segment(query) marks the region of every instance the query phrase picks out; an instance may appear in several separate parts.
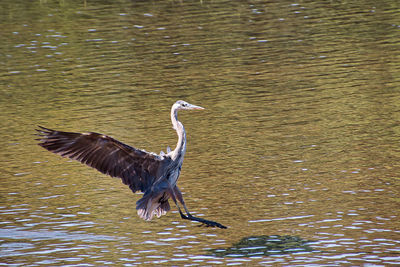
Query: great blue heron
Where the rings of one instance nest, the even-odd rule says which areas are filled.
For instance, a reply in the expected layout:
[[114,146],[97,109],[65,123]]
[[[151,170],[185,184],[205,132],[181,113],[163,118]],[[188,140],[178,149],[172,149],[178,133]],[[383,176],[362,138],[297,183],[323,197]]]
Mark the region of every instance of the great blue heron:
[[[137,201],[136,206],[137,212],[140,217],[145,220],[151,220],[155,214],[158,217],[164,215],[171,209],[168,200],[170,197],[174,201],[182,218],[203,223],[208,226],[226,228],[222,224],[196,217],[190,214],[186,206],[181,193],[176,184],[178,179],[186,150],[186,133],[183,125],[177,118],[178,110],[186,110],[203,109],[202,107],[190,104],[179,99],[171,108],[171,119],[173,127],[176,131],[178,136],[178,141],[176,147],[172,152],[168,146],[166,155],[162,150],[159,155],[132,147],[122,143],[108,136],[101,134],[92,132],[88,133],[80,133],[56,131],[39,126],[39,145],[52,152],[78,161],[96,169],[105,174],[115,177],[121,178],[123,183],[127,185],[133,192],[140,191],[144,193],[143,197]],[[183,205],[186,215],[182,212],[177,200]]]

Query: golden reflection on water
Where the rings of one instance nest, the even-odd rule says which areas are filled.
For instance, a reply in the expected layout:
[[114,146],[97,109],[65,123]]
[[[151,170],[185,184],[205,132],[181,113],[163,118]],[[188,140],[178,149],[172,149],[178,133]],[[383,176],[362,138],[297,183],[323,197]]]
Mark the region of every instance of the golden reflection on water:
[[[39,264],[58,265],[64,262],[95,264],[176,264],[259,263],[265,265],[279,261],[288,264],[392,264],[398,262],[398,183],[399,97],[399,13],[394,0],[375,3],[353,3],[229,2],[188,1],[96,3],[75,1],[18,3],[3,0],[1,28],[0,99],[0,158],[2,162],[0,247],[2,262],[26,265]],[[216,220],[231,227],[226,230],[199,228],[195,224],[182,221],[176,211],[152,222],[141,221],[136,215],[135,202],[140,196],[133,195],[120,181],[106,177],[82,165],[59,158],[37,147],[32,135],[37,124],[66,131],[95,131],[110,135],[128,144],[158,153],[177,142],[169,120],[169,107],[179,98],[207,108],[201,113],[179,113],[188,134],[188,150],[179,182],[190,210],[197,215]],[[227,259],[210,256],[211,249],[227,249],[251,236],[285,236],[312,241],[313,253],[247,258],[231,257]]]

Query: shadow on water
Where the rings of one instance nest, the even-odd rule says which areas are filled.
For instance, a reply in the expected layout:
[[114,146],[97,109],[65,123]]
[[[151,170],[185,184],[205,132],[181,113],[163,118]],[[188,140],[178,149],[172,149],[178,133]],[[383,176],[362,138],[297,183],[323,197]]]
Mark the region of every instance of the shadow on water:
[[277,255],[293,253],[306,252],[310,252],[314,250],[307,244],[313,241],[303,239],[297,236],[285,236],[273,235],[269,236],[263,235],[261,236],[251,236],[243,238],[238,242],[231,247],[227,248],[220,248],[214,249],[210,251],[210,255],[220,257],[245,257],[267,255]]

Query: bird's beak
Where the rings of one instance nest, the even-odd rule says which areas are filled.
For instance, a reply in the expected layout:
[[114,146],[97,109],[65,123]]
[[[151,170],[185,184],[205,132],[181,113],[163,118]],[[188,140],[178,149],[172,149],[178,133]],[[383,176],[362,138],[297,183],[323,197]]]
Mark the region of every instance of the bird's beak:
[[189,106],[190,109],[199,110],[204,110],[204,108],[202,107],[190,104],[190,108]]

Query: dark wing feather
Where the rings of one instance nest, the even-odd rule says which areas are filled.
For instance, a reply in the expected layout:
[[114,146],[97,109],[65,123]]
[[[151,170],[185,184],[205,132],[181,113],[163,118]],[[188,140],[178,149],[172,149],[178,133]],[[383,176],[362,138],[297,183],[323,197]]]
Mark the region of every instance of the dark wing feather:
[[97,133],[79,133],[56,131],[39,126],[38,134],[40,143],[39,145],[52,152],[78,161],[96,169],[105,174],[115,177],[121,178],[124,184],[128,185],[133,192],[140,191],[145,192],[162,174],[162,170],[168,166],[171,160],[168,156],[163,157],[134,148],[120,142],[108,136]]

